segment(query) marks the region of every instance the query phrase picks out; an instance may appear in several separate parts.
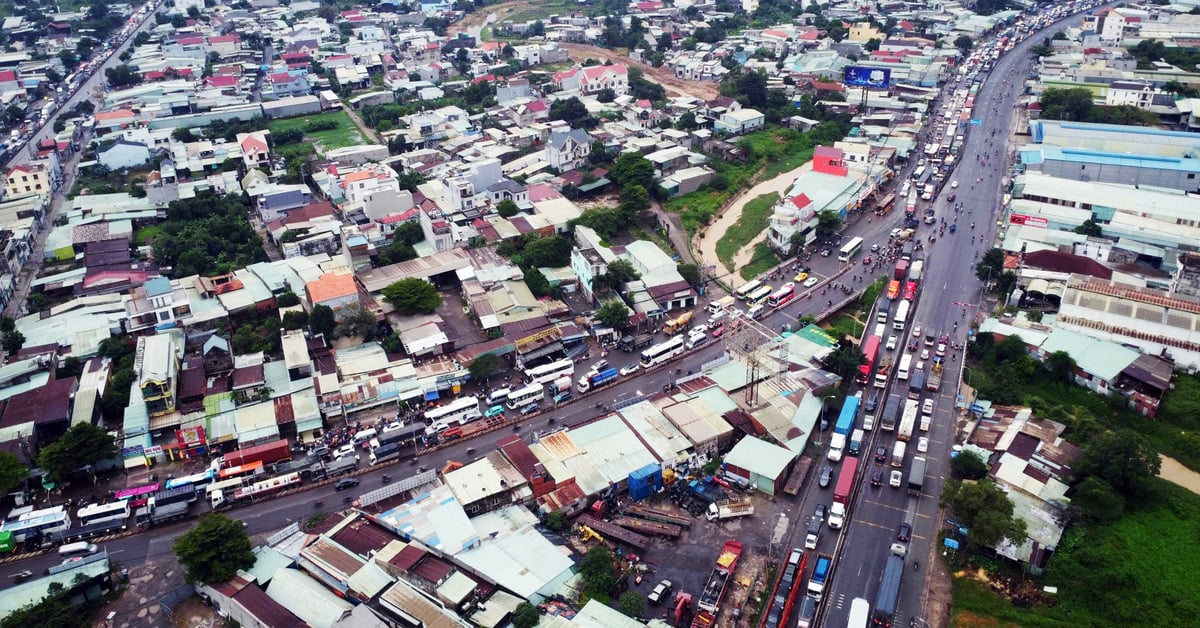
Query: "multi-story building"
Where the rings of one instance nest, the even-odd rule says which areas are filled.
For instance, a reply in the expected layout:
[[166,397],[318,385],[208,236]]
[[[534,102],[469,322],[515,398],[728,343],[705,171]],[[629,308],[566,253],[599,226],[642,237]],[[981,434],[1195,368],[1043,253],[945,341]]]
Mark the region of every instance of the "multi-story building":
[[135,357],[135,371],[137,375],[137,384],[150,417],[165,415],[176,410],[176,391],[180,362],[180,353],[178,344],[172,335],[166,334],[139,337]]

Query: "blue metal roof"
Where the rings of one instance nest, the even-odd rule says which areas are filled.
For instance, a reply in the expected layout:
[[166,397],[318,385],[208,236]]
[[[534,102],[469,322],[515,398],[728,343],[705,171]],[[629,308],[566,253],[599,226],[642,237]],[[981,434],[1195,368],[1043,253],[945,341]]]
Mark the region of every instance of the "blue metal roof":
[[1200,172],[1200,159],[1168,157],[1154,155],[1119,153],[1079,148],[1068,148],[1049,146],[1042,146],[1038,148],[1028,148],[1021,151],[1022,163],[1034,164],[1046,161],[1063,161],[1081,163],[1140,167],[1187,172]]

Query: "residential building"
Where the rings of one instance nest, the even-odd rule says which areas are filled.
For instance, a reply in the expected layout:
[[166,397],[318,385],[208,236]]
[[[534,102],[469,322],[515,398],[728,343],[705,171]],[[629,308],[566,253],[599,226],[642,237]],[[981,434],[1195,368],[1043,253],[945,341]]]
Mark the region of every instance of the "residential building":
[[724,113],[714,122],[714,131],[731,135],[743,135],[763,128],[765,121],[765,115],[753,109],[746,108]]
[[545,148],[545,158],[551,167],[561,172],[572,170],[580,167],[586,164],[591,151],[591,139],[586,131],[579,129],[571,129],[559,128],[552,131]]
[[136,384],[139,388],[149,416],[154,417],[174,412],[176,408],[176,389],[179,371],[181,354],[181,342],[177,342],[170,333],[139,337],[135,358]]
[[270,147],[268,139],[270,131],[264,130],[248,133],[241,133],[236,136],[241,149],[243,163],[247,169],[254,168],[259,168],[270,170]]
[[351,307],[359,305],[357,284],[352,274],[325,273],[316,280],[307,282],[304,287],[311,306],[324,305],[333,309],[336,318],[340,320],[346,316]]
[[147,281],[143,285],[133,289],[131,298],[125,302],[127,317],[125,328],[131,334],[153,329],[161,330],[177,326],[191,314],[190,300],[183,280],[173,281],[165,277],[156,277]]
[[306,96],[310,94],[311,86],[304,71],[290,71],[268,73],[262,82],[261,92],[264,100],[272,100],[292,96]]
[[564,92],[576,92],[586,95],[595,95],[605,89],[611,89],[617,96],[626,95],[629,91],[627,66],[620,64],[614,64],[605,66],[592,66],[564,71],[555,73],[552,78],[553,83]]
[[48,195],[57,187],[57,182],[52,176],[51,170],[45,162],[35,162],[15,166],[10,169],[4,185],[4,198],[10,200],[31,194]]

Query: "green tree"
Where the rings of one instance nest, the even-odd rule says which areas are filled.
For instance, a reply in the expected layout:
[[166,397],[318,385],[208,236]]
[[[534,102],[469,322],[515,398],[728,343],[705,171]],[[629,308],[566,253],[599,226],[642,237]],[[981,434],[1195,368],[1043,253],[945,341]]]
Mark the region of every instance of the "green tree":
[[619,300],[613,299],[603,303],[596,313],[596,319],[606,326],[615,329],[622,329],[628,326],[629,320],[629,311],[626,305]]
[[365,342],[369,342],[375,338],[378,327],[378,321],[375,315],[359,306],[354,306],[345,309],[335,330],[337,336],[345,338],[360,338]]
[[276,305],[281,308],[292,307],[300,304],[299,297],[294,292],[288,291],[276,296]]
[[1088,522],[1108,523],[1118,520],[1124,513],[1126,506],[1125,499],[1101,478],[1092,476],[1086,478],[1072,489],[1070,506],[1074,514]]
[[694,113],[689,111],[681,115],[675,125],[676,129],[683,131],[689,131],[696,130],[699,126]]
[[14,330],[3,334],[0,344],[6,353],[11,354],[20,350],[26,340],[22,333],[18,330]]
[[0,494],[5,494],[10,492],[17,487],[24,481],[28,474],[28,470],[18,459],[15,455],[7,452],[0,451]]
[[1092,93],[1087,88],[1051,88],[1044,91],[1040,100],[1042,107],[1040,118],[1054,120],[1081,121],[1087,121],[1092,117],[1093,101]]
[[92,624],[87,614],[87,606],[73,604],[65,587],[60,582],[53,582],[48,586],[47,596],[36,603],[28,604],[10,613],[0,620],[0,628],[27,628],[33,626],[60,628],[86,628]]
[[697,287],[701,286],[703,282],[701,275],[699,266],[695,264],[686,264],[682,263],[677,265],[677,271],[681,276],[690,286]]
[[501,217],[508,218],[516,215],[521,212],[518,206],[512,199],[505,199],[496,204],[496,211]]
[[376,261],[379,266],[386,266],[418,258],[418,254],[413,246],[404,242],[394,238],[391,242],[378,250]]
[[950,508],[957,519],[970,529],[966,544],[978,547],[993,547],[1005,539],[1019,545],[1026,540],[1025,520],[1014,517],[1014,505],[1007,495],[990,478],[977,481],[964,481],[952,480],[945,485],[941,500],[942,506]]
[[557,268],[569,265],[571,251],[574,245],[573,241],[561,235],[556,234],[549,236],[527,239],[521,257],[524,266],[538,268],[544,267]]
[[603,103],[611,103],[615,100],[617,95],[613,89],[609,88],[604,88],[598,92],[596,97],[598,102]]
[[337,323],[335,314],[329,306],[323,305],[315,305],[312,310],[309,317],[309,327],[312,334],[317,335],[324,335],[327,341],[332,341]]
[[1091,219],[1088,219],[1073,229],[1074,233],[1080,234],[1092,237],[1101,237],[1103,234],[1102,227]]
[[222,583],[231,580],[239,571],[253,566],[256,560],[250,540],[241,522],[219,513],[210,513],[202,516],[194,527],[175,541],[173,549],[179,561],[186,569],[187,582]]
[[527,286],[535,297],[539,297],[549,296],[551,292],[551,287],[549,282],[543,274],[536,268],[528,268],[524,274],[524,280]]
[[853,375],[864,358],[862,351],[858,347],[848,344],[841,344],[825,357],[823,362],[826,369],[840,376],[847,382]]
[[835,233],[841,227],[841,221],[837,213],[832,210],[822,210],[818,215],[818,222],[816,228],[816,234],[818,239],[823,239]]
[[871,52],[877,51],[881,45],[882,41],[880,38],[870,38],[864,45],[864,50]]
[[629,186],[639,186],[646,190],[654,188],[654,164],[638,153],[626,153],[618,157],[609,172],[609,177],[622,189]]
[[499,373],[503,370],[504,366],[503,360],[495,354],[491,353],[485,353],[478,356],[470,365],[468,369],[472,379],[479,380],[487,379]]
[[59,439],[41,449],[38,458],[38,466],[49,472],[56,481],[64,480],[67,475],[89,465],[93,465],[100,461],[113,458],[118,453],[114,437],[102,429],[89,423],[81,423],[73,426]]
[[625,186],[621,189],[619,209],[628,222],[635,222],[640,213],[650,208],[651,204],[649,195],[646,188],[635,184]]
[[128,65],[124,64],[119,65],[105,70],[105,77],[109,85],[117,89],[133,86],[141,83],[142,79],[141,75]]
[[564,514],[560,511],[556,510],[547,514],[544,519],[544,524],[548,529],[559,532],[564,532],[571,526],[570,522]]
[[607,148],[602,140],[594,140],[591,144],[588,160],[590,164],[595,165],[601,164],[608,161],[608,153]]
[[1183,98],[1194,98],[1200,96],[1200,91],[1194,88],[1184,84],[1174,78],[1166,82],[1162,88],[1163,91]]
[[614,285],[640,279],[641,277],[640,273],[636,270],[631,262],[622,258],[618,258],[609,263],[606,274],[612,281]]
[[621,595],[619,599],[619,610],[628,617],[635,618],[639,618],[645,606],[645,599],[639,592],[632,590],[628,590]]
[[585,592],[590,597],[605,596],[612,589],[616,581],[614,557],[607,547],[596,546],[590,549],[579,563],[579,570]]
[[64,361],[62,365],[57,368],[55,375],[57,379],[64,379],[72,377],[77,377],[82,374],[84,365],[82,361],[77,356],[68,356]]
[[12,104],[5,109],[4,122],[6,127],[15,127],[21,124],[25,118],[25,111],[20,107],[14,104]]
[[974,45],[974,41],[970,36],[964,35],[959,35],[954,41],[954,46],[964,54],[970,51]]
[[1095,436],[1085,448],[1085,455],[1082,462],[1076,469],[1080,477],[1094,476],[1103,479],[1114,489],[1127,498],[1135,498],[1142,495],[1153,478],[1157,476],[1161,467],[1161,460],[1142,435],[1127,429],[1114,432],[1110,431]]
[[442,298],[436,287],[423,279],[410,277],[398,281],[386,287],[382,291],[384,298],[400,313],[405,315],[421,313],[429,314],[434,312],[442,303]]
[[987,476],[988,469],[985,461],[977,454],[973,451],[961,451],[959,454],[952,458],[950,464],[951,474],[953,478],[961,480],[980,480]]
[[985,252],[982,258],[975,266],[976,276],[981,281],[998,280],[1003,272],[1004,256],[1002,249],[998,248],[992,248]]
[[301,330],[308,327],[309,319],[309,315],[302,310],[288,311],[282,316],[282,329],[287,330]]
[[551,104],[549,116],[549,120],[560,120],[566,122],[571,128],[589,128],[595,125],[596,121],[588,112],[586,106],[575,96],[569,98],[557,100]]
[[1055,351],[1045,357],[1044,364],[1058,382],[1069,384],[1073,382],[1076,362],[1068,352],[1059,350],[1061,351]]
[[522,602],[515,609],[512,616],[512,623],[514,628],[533,628],[537,626],[540,621],[540,615],[536,607],[527,602]]

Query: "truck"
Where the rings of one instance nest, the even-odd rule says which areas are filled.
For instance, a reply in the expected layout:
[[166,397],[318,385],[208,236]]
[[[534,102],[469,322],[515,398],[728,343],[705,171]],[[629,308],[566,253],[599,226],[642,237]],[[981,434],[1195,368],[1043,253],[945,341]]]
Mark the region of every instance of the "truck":
[[927,390],[937,392],[940,388],[941,381],[944,368],[943,361],[941,358],[935,358],[928,378],[926,384]]
[[687,488],[689,493],[708,504],[714,503],[725,499],[725,493],[719,488],[699,479],[694,479],[688,482]]
[[927,463],[924,456],[914,456],[910,469],[907,487],[909,494],[916,495],[921,494]]
[[650,346],[654,343],[655,336],[654,332],[635,335],[627,335],[621,338],[618,344],[618,348],[622,351],[629,353],[635,352]]
[[815,563],[813,572],[810,578],[808,586],[808,594],[819,600],[823,593],[825,585],[828,579],[833,560],[832,557],[826,554],[819,554]]
[[806,549],[815,549],[819,540],[821,529],[824,523],[824,517],[818,513],[810,517],[809,521],[804,545]]
[[894,431],[896,424],[896,420],[900,412],[900,398],[895,396],[890,396],[887,401],[880,419],[881,427],[882,431]]
[[152,507],[161,507],[178,502],[190,503],[197,500],[197,493],[194,486],[182,486],[177,488],[161,490],[155,493],[148,499],[148,504]]
[[274,477],[234,489],[213,491],[209,496],[214,509],[229,508],[244,502],[256,501],[273,495],[286,489],[300,484],[301,480],[299,474],[292,473],[281,476]]
[[400,447],[398,443],[388,443],[372,449],[369,454],[369,464],[373,466],[386,461],[398,459],[400,455]]
[[291,459],[291,451],[286,439],[281,439],[276,441],[249,447],[225,454],[213,462],[213,471],[236,466],[240,466],[255,462],[261,462],[265,465]]
[[874,626],[890,626],[897,609],[901,583],[904,571],[904,558],[894,555],[889,555],[881,575],[880,585],[872,612]]
[[858,463],[858,458],[847,458],[839,473],[834,492],[834,501],[830,508],[830,512],[828,524],[831,529],[841,529],[843,525],[850,498],[853,490]]
[[878,307],[876,317],[876,323],[886,323],[890,315],[890,303],[883,301]]
[[855,429],[851,435],[847,453],[851,456],[859,456],[864,438],[864,429]]
[[698,608],[716,615],[727,591],[729,581],[733,578],[743,547],[741,541],[727,540],[701,593],[697,604]]
[[670,336],[685,330],[691,322],[693,315],[691,312],[686,312],[678,317],[667,321],[663,328],[663,332]]
[[836,463],[841,461],[845,448],[846,436],[836,432],[831,435],[829,449],[827,455],[827,459],[832,462]]
[[906,442],[902,440],[897,440],[893,446],[891,461],[891,466],[895,468],[902,468],[906,451]]
[[906,442],[910,440],[914,429],[916,425],[917,417],[919,413],[919,405],[917,401],[908,398],[905,402],[903,414],[901,419],[897,438],[902,442]]
[[897,331],[903,331],[907,323],[912,306],[911,300],[903,300],[898,307],[897,312],[893,320],[893,329]]
[[138,526],[143,528],[154,527],[187,518],[190,504],[186,502],[176,502],[161,506],[146,506],[135,510],[135,520]]
[[911,281],[918,282],[920,281],[923,275],[923,268],[924,264],[923,260],[916,260],[911,262],[908,273],[908,276]]
[[708,310],[710,314],[717,314],[717,313],[731,308],[736,302],[736,298],[733,296],[727,296],[712,302],[708,306]]
[[348,456],[332,461],[325,465],[325,477],[328,478],[337,476],[352,472],[357,469],[357,461],[353,456]]
[[551,383],[549,388],[551,396],[555,396],[561,393],[565,392],[569,394],[571,390],[572,384],[570,376],[563,376]]
[[618,369],[611,367],[598,372],[586,374],[579,379],[577,390],[582,394],[611,383],[615,382],[619,375]]
[[882,389],[886,387],[890,370],[894,363],[893,359],[889,356],[883,359],[880,364],[874,378],[874,387],[877,388]]
[[710,521],[730,519],[754,514],[754,506],[750,499],[746,498],[744,499],[733,499],[720,501],[709,504],[706,518]]
[[907,275],[909,264],[908,259],[903,257],[896,262],[893,273],[893,278],[897,280],[904,280]]
[[909,389],[907,397],[911,400],[919,400],[925,386],[925,372],[922,370],[914,370],[911,375],[909,381]]

